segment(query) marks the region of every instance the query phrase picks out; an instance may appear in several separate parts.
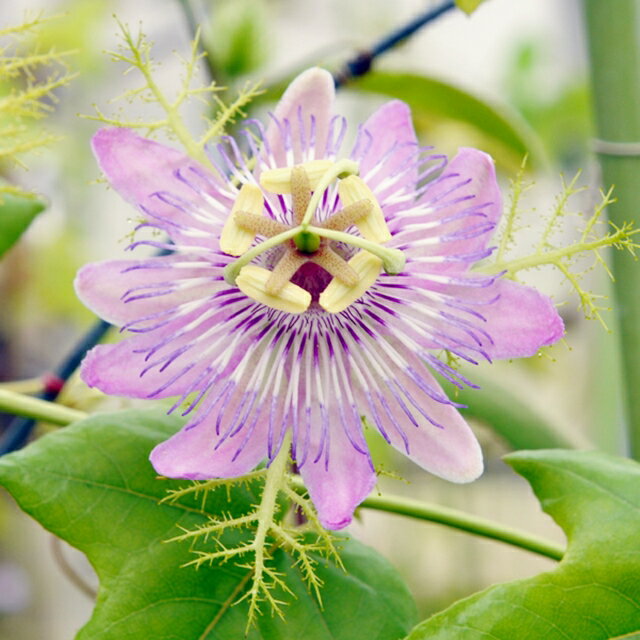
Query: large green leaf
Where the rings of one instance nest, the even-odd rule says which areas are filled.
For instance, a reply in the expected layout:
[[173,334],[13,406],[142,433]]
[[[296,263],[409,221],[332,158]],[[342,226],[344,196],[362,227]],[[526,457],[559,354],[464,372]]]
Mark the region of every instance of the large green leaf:
[[22,195],[16,195],[5,193],[0,193],[0,256],[6,252],[19,238],[23,232],[27,229],[35,217],[45,209],[46,205],[43,201],[34,196]]
[[411,107],[414,121],[418,130],[427,129],[436,121],[453,120],[471,127],[479,136],[473,143],[492,153],[503,164],[516,169],[521,165],[523,155],[528,154],[532,168],[544,162],[544,153],[539,140],[520,116],[504,107],[496,107],[461,89],[436,79],[412,73],[373,71],[349,83],[348,87],[357,90],[382,94],[405,101]]
[[417,626],[407,640],[525,640],[606,640],[640,631],[640,465],[634,461],[616,458],[602,453],[548,450],[513,453],[506,457],[508,463],[530,482],[543,508],[564,530],[568,539],[568,551],[557,569],[529,579],[495,586],[462,601]]
[[[169,490],[185,483],[156,477],[147,459],[150,448],[178,429],[180,422],[156,411],[134,410],[95,416],[40,439],[22,451],[0,459],[0,479],[23,509],[48,529],[88,555],[100,578],[100,589],[94,615],[77,637],[82,640],[236,640],[244,637],[248,604],[242,603],[231,606],[241,596],[250,576],[247,570],[230,564],[195,567],[180,567],[192,557],[187,544],[165,541],[181,532],[178,527],[193,528],[207,521],[207,514],[242,513],[258,500],[250,489],[234,489],[229,503],[224,489],[209,496],[204,509],[199,498],[187,497],[174,504],[157,503]],[[274,558],[295,598],[279,592],[275,595],[291,602],[284,609],[285,621],[266,612],[247,636],[250,640],[267,639],[351,640],[358,638],[389,640],[403,637],[415,621],[415,608],[410,595],[396,572],[376,552],[346,537],[339,543],[346,573],[323,560],[317,572],[325,584],[322,593],[324,608],[307,592],[299,569],[285,551],[278,551]],[[232,531],[221,540],[226,546],[238,543],[247,532]]]

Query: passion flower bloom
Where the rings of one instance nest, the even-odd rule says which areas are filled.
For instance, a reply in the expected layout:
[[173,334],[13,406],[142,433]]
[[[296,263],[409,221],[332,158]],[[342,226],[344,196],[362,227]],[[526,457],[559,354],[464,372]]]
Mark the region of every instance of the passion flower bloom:
[[333,114],[334,84],[328,72],[311,68],[292,82],[266,126],[251,120],[240,135],[245,154],[237,141],[225,137],[211,153],[213,170],[175,150],[116,127],[98,131],[92,143],[100,166],[112,186],[145,217],[142,226],[162,231],[151,240],[134,241],[130,249],[146,244],[172,253],[156,257],[88,264],[75,281],[79,297],[96,313],[131,334],[124,342],[94,347],[83,361],[82,379],[106,393],[139,398],[178,397],[171,410],[190,416],[185,428],[150,453],[156,472],[171,477],[198,479],[240,476],[276,456],[288,432],[291,452],[325,527],[337,529],[349,524],[355,508],[373,488],[376,477],[363,433],[363,417],[391,444],[424,469],[453,482],[470,482],[482,472],[482,454],[474,435],[432,375],[430,368],[457,384],[471,384],[439,357],[447,352],[466,362],[530,356],[561,337],[564,327],[550,300],[530,287],[472,271],[473,264],[490,255],[489,238],[501,215],[501,199],[491,159],[479,150],[462,149],[450,163],[417,144],[408,106],[396,100],[383,105],[356,131],[352,151],[343,152],[347,121]]

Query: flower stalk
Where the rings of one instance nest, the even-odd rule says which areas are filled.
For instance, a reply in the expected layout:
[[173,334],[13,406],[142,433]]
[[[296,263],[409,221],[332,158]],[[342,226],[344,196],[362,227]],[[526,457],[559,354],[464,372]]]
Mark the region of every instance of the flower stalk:
[[560,561],[565,553],[563,547],[523,531],[500,524],[493,521],[437,504],[414,500],[392,495],[372,495],[364,500],[362,507],[390,512],[444,525],[476,535],[508,544],[555,560]]
[[36,420],[40,420],[63,426],[87,417],[86,413],[51,402],[25,395],[6,389],[0,389],[0,411],[15,415],[28,417]]

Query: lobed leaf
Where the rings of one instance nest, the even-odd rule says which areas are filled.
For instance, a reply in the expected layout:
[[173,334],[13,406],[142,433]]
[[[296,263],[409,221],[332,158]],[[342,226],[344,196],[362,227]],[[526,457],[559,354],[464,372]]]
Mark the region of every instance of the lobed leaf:
[[[181,533],[179,527],[191,530],[209,521],[210,516],[237,516],[251,509],[257,500],[257,485],[230,487],[231,500],[227,500],[227,486],[208,493],[205,505],[194,493],[186,493],[176,501],[159,503],[169,490],[181,487],[187,482],[156,478],[147,458],[151,448],[180,428],[180,421],[157,410],[134,410],[97,415],[44,437],[23,450],[0,459],[0,482],[9,490],[22,508],[49,530],[87,554],[101,581],[94,615],[76,637],[80,640],[234,640],[245,637],[248,601],[238,602],[250,581],[250,571],[232,563],[182,567],[192,558],[188,544],[166,541]],[[274,552],[275,566],[292,595],[281,589],[274,596],[286,601],[285,619],[262,615],[246,637],[252,640],[268,639],[349,640],[360,637],[376,640],[391,640],[403,637],[415,619],[415,605],[397,573],[381,556],[347,537],[340,538],[340,554],[347,573],[320,557],[317,573],[323,581],[322,606],[308,593],[301,569],[283,548]],[[225,532],[220,541],[227,546],[243,544],[250,532],[239,529]]]
[[556,569],[529,579],[494,586],[460,602],[420,624],[409,635],[406,640],[487,640],[574,640],[609,640],[615,637],[633,638],[640,630],[640,507],[640,463],[600,453],[556,450],[514,452],[506,457],[507,462],[530,483],[544,510],[562,527],[568,538],[568,551]]

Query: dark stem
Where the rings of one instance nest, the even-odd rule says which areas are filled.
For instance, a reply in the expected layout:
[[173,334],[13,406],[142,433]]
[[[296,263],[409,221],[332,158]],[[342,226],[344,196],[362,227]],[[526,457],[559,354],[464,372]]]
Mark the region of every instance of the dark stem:
[[343,68],[334,75],[336,88],[340,87],[352,79],[364,75],[370,71],[373,61],[378,57],[410,37],[420,29],[456,6],[455,0],[449,0],[438,6],[430,9],[413,20],[384,37],[367,50],[362,52],[346,63]]
[[[75,346],[67,357],[60,364],[56,370],[44,377],[44,390],[36,396],[47,401],[53,401],[57,398],[67,381],[78,367],[88,351],[99,343],[111,326],[107,321],[99,320],[93,326],[81,339]],[[10,424],[0,440],[0,456],[20,448],[25,445],[35,424],[34,419],[20,417],[14,419]]]

